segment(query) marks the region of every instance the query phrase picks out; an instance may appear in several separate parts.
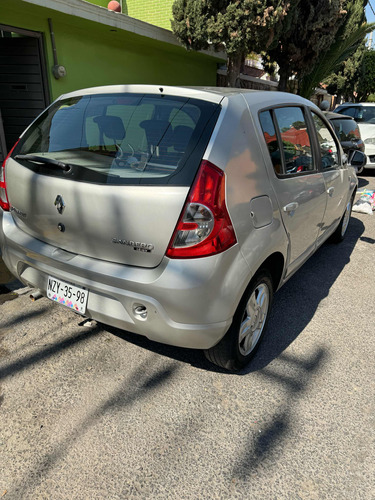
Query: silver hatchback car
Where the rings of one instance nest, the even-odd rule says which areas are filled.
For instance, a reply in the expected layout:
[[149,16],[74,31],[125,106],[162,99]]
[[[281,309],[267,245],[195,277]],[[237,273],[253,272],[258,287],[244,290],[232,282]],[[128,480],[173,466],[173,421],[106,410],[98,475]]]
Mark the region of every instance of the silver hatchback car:
[[318,108],[309,101],[291,94],[214,88],[186,88],[132,85],[92,88],[61,96],[25,131],[3,164],[0,180],[0,240],[3,259],[10,271],[24,283],[38,289],[40,293],[84,316],[167,344],[203,349],[211,362],[230,370],[242,369],[253,356],[265,331],[273,295],[323,242],[331,237],[338,241],[345,237],[357,184],[354,165],[364,164],[365,156],[358,151],[349,165],[332,128]]

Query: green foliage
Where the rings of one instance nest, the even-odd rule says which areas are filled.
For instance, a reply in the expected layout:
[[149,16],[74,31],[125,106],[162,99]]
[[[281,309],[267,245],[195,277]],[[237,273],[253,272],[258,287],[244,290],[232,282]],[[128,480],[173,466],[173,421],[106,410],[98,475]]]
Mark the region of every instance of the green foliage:
[[357,91],[359,101],[363,101],[367,99],[370,94],[375,92],[375,50],[367,50],[364,54],[362,63],[360,80]]
[[337,32],[344,20],[345,12],[343,8],[344,0],[291,0],[292,9],[288,14],[288,23],[283,29],[278,43],[275,47],[268,50],[265,59],[270,63],[275,62],[279,65],[280,85],[280,90],[286,90],[289,78],[294,76],[298,79],[309,73],[319,59],[322,52],[326,51],[334,41]]
[[[365,41],[364,42],[365,35],[374,29],[375,24],[366,24],[365,8],[367,4],[367,0],[347,0],[343,6],[347,12],[344,23],[338,33],[335,41],[328,53],[322,55],[322,59],[325,63],[323,72],[318,68],[314,68],[318,76],[314,80],[315,87],[322,81],[326,86],[328,93],[344,95],[346,100],[352,98],[358,87],[364,53],[366,52]],[[331,63],[330,71],[327,72]],[[304,91],[308,94],[308,89]]]
[[[278,64],[280,77],[279,90],[286,90],[289,82],[304,95],[309,98],[313,90],[323,79],[329,77],[327,81],[330,87],[343,88],[350,82],[353,87],[359,75],[364,53],[363,39],[375,26],[366,24],[364,9],[369,0],[175,0],[172,9],[173,14],[172,29],[177,37],[187,49],[200,50],[212,47],[216,50],[225,50],[228,56],[228,84],[234,86],[246,55],[251,52],[262,53],[264,64],[271,73]],[[365,66],[372,71],[372,63],[369,58]],[[370,82],[366,80],[364,88],[370,89]],[[341,67],[337,75],[328,76]]]
[[[173,5],[172,10],[173,15],[172,28],[178,39],[189,49],[202,50],[211,46],[216,50],[225,50],[228,56],[228,72],[239,74],[241,64],[244,60],[246,55],[252,51],[259,52],[276,44],[282,28],[282,22],[286,15],[289,7],[289,0],[176,0]],[[233,83],[233,75],[228,78]]]
[[294,127],[297,131],[298,130],[306,128],[306,125],[304,121],[296,121],[291,125],[293,125],[293,129]]
[[317,64],[316,64],[311,72],[304,76],[300,82],[299,94],[307,98],[311,96],[315,88],[329,75],[334,71],[339,68],[344,61],[348,61],[347,68],[347,78],[343,77],[337,80],[337,84],[341,86],[347,84],[350,72],[354,76],[356,71],[355,58],[350,59],[353,53],[357,53],[357,57],[360,58],[363,50],[363,44],[359,48],[357,43],[361,43],[367,34],[375,28],[375,24],[369,24],[364,23],[363,25],[351,32],[351,34],[345,37],[342,33],[338,35],[336,39],[328,50],[322,53]]
[[229,55],[240,52],[247,53],[253,51],[258,52],[274,43],[277,35],[281,28],[281,22],[287,13],[288,2],[281,0],[200,0],[176,0],[172,7],[173,18],[172,23],[172,28],[175,34],[186,47],[198,50],[208,48],[211,43],[218,51],[224,48]]
[[339,69],[332,73],[327,77],[321,79],[327,90],[330,94],[343,95],[345,100],[346,101],[352,99],[356,92],[361,73],[362,63],[363,57],[366,50],[365,40],[362,42],[352,56],[342,63]]
[[370,94],[367,99],[367,102],[375,102],[375,92],[374,94]]

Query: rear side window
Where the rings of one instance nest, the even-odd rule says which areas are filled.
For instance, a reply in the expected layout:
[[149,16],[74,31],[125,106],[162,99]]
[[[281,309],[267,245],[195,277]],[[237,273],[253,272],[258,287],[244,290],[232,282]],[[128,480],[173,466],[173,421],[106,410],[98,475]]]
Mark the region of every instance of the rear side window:
[[[310,136],[302,109],[298,107],[284,107],[282,108],[277,108],[271,111],[265,111],[260,113],[260,120],[264,136],[276,174],[281,175],[298,175],[302,173],[310,172],[315,169],[312,151]],[[279,136],[281,143],[281,152],[278,138]]]
[[318,141],[320,150],[320,155],[321,159],[320,162],[322,170],[333,168],[339,168],[338,153],[338,149],[334,138],[331,132],[324,123],[319,116],[312,112],[313,121],[317,134]]
[[260,113],[260,120],[262,128],[265,141],[267,145],[268,150],[270,154],[271,160],[276,174],[280,175],[284,173],[282,163],[281,151],[279,145],[277,136],[271,113],[269,110],[264,112]]
[[[34,160],[23,159],[18,161],[31,169],[45,175],[62,176],[79,181],[110,184],[161,184],[190,185],[195,175],[217,119],[220,109],[219,105],[201,100],[149,94],[106,94],[82,96],[59,101],[54,104],[32,125],[19,142],[13,155],[34,155]],[[35,162],[35,156],[62,162],[70,166],[71,170],[67,173],[46,164]]]

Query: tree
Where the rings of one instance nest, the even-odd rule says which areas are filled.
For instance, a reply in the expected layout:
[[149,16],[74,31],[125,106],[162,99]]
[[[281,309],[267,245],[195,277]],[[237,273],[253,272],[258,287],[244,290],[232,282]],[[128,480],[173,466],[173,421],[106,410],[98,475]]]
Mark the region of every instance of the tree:
[[361,70],[359,82],[357,90],[357,95],[358,101],[366,101],[369,95],[375,92],[375,50],[366,50],[364,54]]
[[333,71],[338,68],[343,61],[345,61],[346,75],[336,79],[336,83],[347,89],[351,86],[356,87],[358,78],[359,70],[363,60],[363,56],[366,49],[363,41],[358,48],[358,42],[362,41],[367,33],[374,29],[374,25],[370,25],[364,24],[351,35],[347,38],[338,38],[327,52],[323,53],[319,62],[314,68],[312,72],[305,76],[300,83],[299,90],[299,94],[307,98],[311,96],[315,88]]
[[331,73],[328,77],[320,79],[329,94],[343,95],[345,101],[352,100],[356,94],[360,77],[364,53],[367,49],[364,40],[354,53],[337,68],[332,67],[331,69],[336,72]]
[[318,62],[310,73],[303,78],[300,87],[300,93],[306,97],[310,97],[314,88],[324,81],[324,83],[327,87],[328,92],[335,94],[342,94],[353,96],[353,92],[356,90],[364,53],[366,49],[364,39],[366,34],[375,29],[375,24],[366,24],[365,8],[368,0],[348,0],[343,4],[346,11],[345,19],[338,31],[335,40],[329,49],[321,55]]
[[227,84],[234,87],[247,54],[253,51],[258,53],[273,46],[278,41],[286,15],[291,5],[289,0],[175,0],[172,9],[173,16],[172,29],[179,40],[189,49],[200,50],[212,47],[216,50],[225,50],[227,54]]
[[278,43],[266,51],[265,63],[278,63],[280,77],[279,90],[287,90],[290,78],[294,77],[298,80],[310,72],[318,61],[322,52],[326,51],[331,45],[335,39],[337,32],[344,20],[346,12],[343,8],[344,0],[291,0],[292,9],[288,12],[287,22],[282,31]]

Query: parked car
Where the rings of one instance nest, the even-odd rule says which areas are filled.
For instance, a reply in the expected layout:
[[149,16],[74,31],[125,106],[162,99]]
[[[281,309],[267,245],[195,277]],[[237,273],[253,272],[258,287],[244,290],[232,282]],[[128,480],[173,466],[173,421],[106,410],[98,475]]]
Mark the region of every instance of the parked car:
[[363,141],[365,145],[365,150],[367,157],[367,162],[363,169],[366,170],[375,169],[375,103],[344,103],[335,109],[335,112],[349,116],[353,118],[358,123]]
[[354,165],[364,164],[364,154],[356,152],[350,164],[343,161],[343,152],[332,127],[317,107],[301,97],[285,93],[213,88],[186,88],[131,85],[93,88],[70,93],[59,98],[23,133],[2,167],[0,185],[0,239],[4,262],[15,276],[50,299],[89,318],[175,346],[204,349],[208,359],[226,369],[237,370],[246,365],[255,353],[264,334],[274,294],[329,237],[340,242],[346,234],[357,184]]
[[365,165],[365,170],[374,170],[375,168],[375,137],[370,138],[366,139],[366,146],[365,144],[366,151],[367,161]]
[[[353,151],[358,151],[365,152],[365,146],[360,133],[359,127],[355,120],[349,116],[331,112],[324,112],[327,119],[331,122],[342,147],[344,152],[349,155],[352,155]],[[363,167],[357,171],[357,174],[363,172]]]
[[358,123],[364,123],[375,124],[375,103],[357,103],[347,102],[349,103],[344,103],[336,107],[335,112],[349,116],[350,116]]

